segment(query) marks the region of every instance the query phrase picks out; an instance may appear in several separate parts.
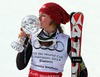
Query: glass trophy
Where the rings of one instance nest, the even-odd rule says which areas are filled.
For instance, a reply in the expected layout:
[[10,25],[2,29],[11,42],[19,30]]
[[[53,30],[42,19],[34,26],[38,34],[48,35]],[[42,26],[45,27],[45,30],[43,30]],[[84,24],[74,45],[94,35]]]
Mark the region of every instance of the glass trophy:
[[[29,15],[27,16],[22,19],[21,26],[23,30],[25,33],[30,35],[31,34],[38,32],[40,28],[40,22],[38,18],[36,16],[32,15]],[[16,40],[18,41],[14,41],[11,43],[11,47],[17,51],[20,52],[22,52],[24,48],[23,45],[26,38],[24,37],[20,37]]]

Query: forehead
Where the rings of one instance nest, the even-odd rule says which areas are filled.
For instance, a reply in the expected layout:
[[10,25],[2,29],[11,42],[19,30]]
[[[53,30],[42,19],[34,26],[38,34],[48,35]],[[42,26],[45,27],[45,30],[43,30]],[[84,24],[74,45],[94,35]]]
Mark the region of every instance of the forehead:
[[42,17],[48,18],[48,19],[52,20],[50,16],[50,15],[47,14],[42,12],[39,12],[39,16]]
[[46,14],[47,13],[39,12],[39,15],[43,15],[50,16]]

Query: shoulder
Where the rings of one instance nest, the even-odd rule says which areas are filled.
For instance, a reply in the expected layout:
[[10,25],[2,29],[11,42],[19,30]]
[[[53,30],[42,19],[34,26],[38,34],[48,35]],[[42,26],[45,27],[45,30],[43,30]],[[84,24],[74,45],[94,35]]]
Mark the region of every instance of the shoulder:
[[59,33],[61,34],[58,34],[58,38],[59,37],[63,39],[69,39],[71,37],[68,35],[63,33]]

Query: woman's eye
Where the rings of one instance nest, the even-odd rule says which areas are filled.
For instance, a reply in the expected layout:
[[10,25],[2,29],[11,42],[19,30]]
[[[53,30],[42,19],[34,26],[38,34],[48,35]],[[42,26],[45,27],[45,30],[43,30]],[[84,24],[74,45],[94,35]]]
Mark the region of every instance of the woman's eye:
[[47,17],[44,15],[42,15],[42,17]]

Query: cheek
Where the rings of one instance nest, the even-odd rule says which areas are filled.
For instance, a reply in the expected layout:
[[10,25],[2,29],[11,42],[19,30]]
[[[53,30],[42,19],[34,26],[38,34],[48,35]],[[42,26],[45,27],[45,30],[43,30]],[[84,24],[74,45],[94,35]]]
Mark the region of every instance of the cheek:
[[42,26],[45,26],[43,27],[48,26],[49,26],[51,21],[50,19],[43,18],[41,22]]

